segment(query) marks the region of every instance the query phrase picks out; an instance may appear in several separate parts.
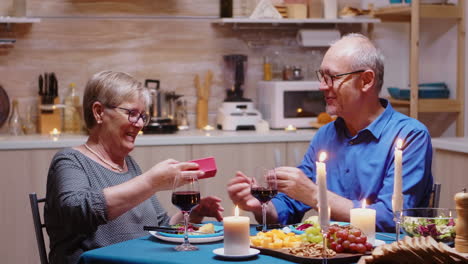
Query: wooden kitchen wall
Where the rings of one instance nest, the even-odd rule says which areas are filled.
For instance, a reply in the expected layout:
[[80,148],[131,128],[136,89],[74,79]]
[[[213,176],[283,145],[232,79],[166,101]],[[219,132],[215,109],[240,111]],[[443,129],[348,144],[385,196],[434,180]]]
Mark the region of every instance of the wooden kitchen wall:
[[[20,98],[21,111],[24,118],[27,105],[35,103],[38,74],[45,72],[54,72],[58,75],[60,95],[65,95],[68,84],[74,81],[81,92],[89,76],[97,72],[108,69],[127,72],[142,81],[148,78],[161,79],[162,89],[173,90],[183,95],[188,100],[189,116],[194,117],[196,96],[193,81],[195,74],[202,76],[206,71],[211,70],[215,73],[209,105],[210,119],[214,122],[216,111],[225,97],[225,93],[222,81],[222,56],[226,54],[239,53],[248,55],[248,71],[245,92],[246,97],[255,99],[255,83],[262,78],[262,56],[272,51],[271,45],[278,44],[280,51],[304,66],[318,62],[309,62],[312,58],[312,50],[298,47],[294,40],[297,27],[282,30],[275,28],[267,30],[250,29],[234,30],[231,25],[219,25],[213,22],[213,18],[218,18],[219,8],[217,0],[181,0],[159,1],[148,0],[128,1],[119,0],[109,1],[72,0],[27,0],[27,16],[42,18],[41,23],[25,24],[13,24],[11,30],[0,29],[0,37],[15,37],[17,41],[14,47],[0,49],[0,84],[5,88],[11,99]],[[265,46],[266,41],[270,42],[271,46]],[[294,56],[294,51],[300,55]]]

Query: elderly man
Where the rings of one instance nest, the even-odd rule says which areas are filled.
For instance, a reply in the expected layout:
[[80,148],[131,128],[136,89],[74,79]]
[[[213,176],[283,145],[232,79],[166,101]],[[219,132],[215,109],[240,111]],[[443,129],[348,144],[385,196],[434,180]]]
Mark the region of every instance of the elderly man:
[[[392,200],[394,176],[394,151],[397,138],[403,140],[403,181],[404,208],[423,207],[428,205],[433,180],[431,171],[432,151],[430,136],[425,126],[416,120],[395,111],[388,101],[378,96],[382,86],[384,69],[383,56],[367,37],[360,34],[350,34],[343,37],[329,48],[324,57],[317,75],[326,101],[328,114],[339,116],[337,120],[322,127],[313,138],[301,164],[297,167],[280,167],[276,169],[279,193],[269,204],[267,215],[268,222],[293,223],[300,222],[306,211],[317,208],[316,162],[320,151],[326,151],[328,155],[327,164],[327,176],[329,204],[331,211],[331,219],[339,221],[350,221],[350,209],[361,206],[362,199],[366,199],[369,206],[377,211],[376,225],[378,231],[394,231]],[[253,212],[258,220],[261,221],[261,205],[250,193],[250,179],[240,171],[228,184],[228,192],[234,203],[244,210]]]

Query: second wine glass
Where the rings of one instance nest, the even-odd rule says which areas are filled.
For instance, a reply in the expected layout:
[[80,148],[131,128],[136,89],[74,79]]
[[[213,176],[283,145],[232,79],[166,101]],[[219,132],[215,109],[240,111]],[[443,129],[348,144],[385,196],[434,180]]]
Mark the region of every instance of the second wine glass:
[[191,245],[188,240],[188,233],[187,231],[189,223],[189,216],[192,209],[199,204],[200,200],[200,194],[197,174],[187,171],[185,171],[178,174],[175,179],[173,188],[172,197],[172,203],[182,211],[184,218],[184,240],[183,244],[176,246],[174,250],[181,251],[192,251],[199,249],[195,246]]
[[254,197],[260,201],[262,208],[262,222],[263,224],[262,231],[265,232],[267,231],[267,227],[266,214],[268,202],[274,197],[278,194],[277,185],[277,179],[276,174],[274,169],[257,168],[254,176],[251,181],[251,193]]

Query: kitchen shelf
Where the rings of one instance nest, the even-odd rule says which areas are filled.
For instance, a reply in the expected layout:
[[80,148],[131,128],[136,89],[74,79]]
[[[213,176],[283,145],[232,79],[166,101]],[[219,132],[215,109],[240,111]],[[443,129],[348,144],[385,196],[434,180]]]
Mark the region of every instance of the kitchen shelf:
[[[419,18],[452,18],[456,19],[458,18],[462,18],[464,10],[455,5],[420,4]],[[381,19],[384,22],[402,22],[406,21],[409,22],[411,18],[411,5],[407,4],[396,4],[377,9],[373,13],[374,17]]]
[[[461,106],[459,100],[449,99],[419,99],[418,106],[418,113],[428,113],[447,112],[451,112],[456,113],[460,112],[460,108]],[[399,100],[390,98],[389,100],[392,106],[399,107],[410,107],[410,100]]]
[[[11,29],[11,25],[14,24],[23,24],[38,23],[42,20],[40,18],[20,17],[0,16],[0,26],[3,24],[6,31],[10,31]],[[9,48],[13,47],[16,41],[14,38],[9,38],[7,39],[0,39],[0,48]],[[1,31],[3,27],[0,27],[0,29]]]
[[270,24],[274,25],[285,24],[296,24],[300,25],[305,24],[339,24],[362,23],[380,23],[381,20],[377,18],[350,18],[328,19],[261,19],[239,18],[222,18],[218,20],[217,19],[216,23],[221,24]]
[[[410,116],[417,119],[419,113],[434,113],[438,112],[447,113],[457,113],[456,126],[456,136],[460,137],[464,137],[464,78],[465,64],[464,60],[465,48],[465,0],[459,0],[457,5],[438,5],[420,4],[421,0],[412,0],[412,4],[399,4],[377,9],[372,12],[374,17],[379,19],[383,22],[409,22],[410,27],[410,100],[408,101],[391,99],[390,102],[396,106],[405,107],[409,107]],[[420,21],[422,18],[445,19],[454,19],[457,24],[457,41],[456,76],[457,80],[456,87],[456,99],[419,99],[419,47]]]
[[0,17],[0,23],[12,24],[13,23],[38,23],[42,20],[39,18],[20,17],[6,17],[2,16],[4,17]]

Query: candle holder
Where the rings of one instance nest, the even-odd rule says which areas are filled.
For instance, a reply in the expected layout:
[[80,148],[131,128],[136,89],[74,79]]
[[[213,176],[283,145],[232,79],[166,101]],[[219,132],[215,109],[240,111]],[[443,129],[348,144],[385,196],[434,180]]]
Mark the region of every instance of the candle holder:
[[394,219],[393,219],[395,222],[395,227],[396,241],[398,242],[400,239],[400,230],[402,215],[402,211],[396,211],[392,214],[394,214]]
[[327,225],[322,226],[321,224],[321,231],[323,239],[322,240],[323,244],[322,257],[322,264],[327,264],[328,259],[327,246],[327,241],[328,225]]

